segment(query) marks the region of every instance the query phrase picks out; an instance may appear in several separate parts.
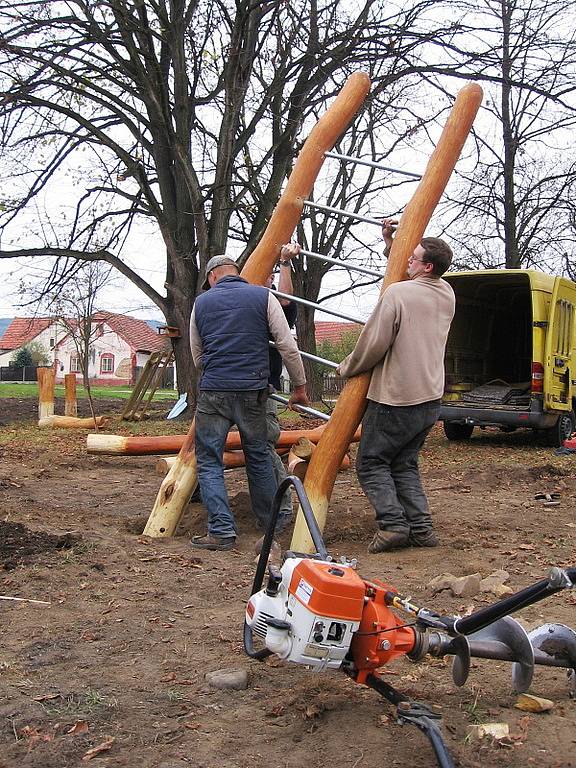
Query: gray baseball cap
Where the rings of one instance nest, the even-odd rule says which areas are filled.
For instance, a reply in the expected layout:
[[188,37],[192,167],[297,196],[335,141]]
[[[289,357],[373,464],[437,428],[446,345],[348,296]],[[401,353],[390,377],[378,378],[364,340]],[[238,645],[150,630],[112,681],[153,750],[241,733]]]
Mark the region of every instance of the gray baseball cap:
[[212,257],[207,263],[206,267],[205,276],[202,286],[203,290],[206,290],[210,287],[208,279],[209,273],[214,269],[221,266],[230,265],[238,268],[238,266],[234,260],[224,254],[220,254]]

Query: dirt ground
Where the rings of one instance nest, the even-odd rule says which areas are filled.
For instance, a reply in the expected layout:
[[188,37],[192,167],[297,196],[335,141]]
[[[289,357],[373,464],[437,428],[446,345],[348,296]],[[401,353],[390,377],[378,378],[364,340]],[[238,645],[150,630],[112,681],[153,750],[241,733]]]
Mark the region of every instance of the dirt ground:
[[[392,708],[373,691],[356,685],[339,672],[316,673],[277,661],[253,662],[242,653],[242,621],[255,567],[252,548],[258,534],[251,517],[243,469],[228,473],[228,486],[241,531],[234,551],[202,554],[189,548],[189,535],[205,531],[203,506],[191,503],[175,539],[151,540],[140,535],[162,480],[154,473],[155,457],[116,458],[86,456],[84,432],[40,432],[35,428],[36,406],[33,400],[0,399],[0,594],[50,603],[0,601],[0,768],[65,768],[82,765],[148,768],[250,768],[434,766],[432,749],[417,728],[397,725]],[[449,444],[436,427],[422,456],[423,476],[442,547],[426,550],[407,549],[383,555],[368,555],[365,548],[373,533],[373,518],[352,471],[339,473],[325,535],[330,553],[358,558],[360,574],[385,580],[417,602],[447,613],[463,613],[496,598],[453,598],[446,591],[432,596],[427,583],[441,573],[486,575],[503,567],[510,575],[509,586],[517,590],[544,576],[551,565],[575,565],[576,456],[556,456],[553,450],[534,447],[531,434],[481,433],[466,444]],[[531,715],[514,708],[509,663],[475,659],[467,686],[459,689],[452,684],[449,662],[430,660],[417,664],[398,659],[387,667],[383,678],[413,698],[440,706],[446,740],[458,766],[576,766],[576,711],[563,670],[537,667],[530,692],[554,701],[553,711]],[[576,595],[566,591],[517,615],[528,629],[550,621],[576,626]],[[221,691],[206,684],[206,672],[237,667],[249,671],[247,690]],[[470,724],[507,722],[512,737],[501,743],[469,738]],[[559,492],[560,504],[547,507],[534,499],[537,492]],[[161,432],[167,422],[150,421],[140,429]],[[110,431],[130,431],[116,420]],[[109,402],[100,412],[122,404]]]

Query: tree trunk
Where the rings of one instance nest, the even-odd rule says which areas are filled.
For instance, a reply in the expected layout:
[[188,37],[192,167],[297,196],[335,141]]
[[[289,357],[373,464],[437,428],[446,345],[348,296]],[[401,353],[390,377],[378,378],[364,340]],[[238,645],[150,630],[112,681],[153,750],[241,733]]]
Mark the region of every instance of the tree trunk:
[[505,259],[506,268],[514,269],[521,266],[518,247],[517,226],[517,217],[514,176],[516,160],[516,146],[512,128],[511,99],[512,95],[510,41],[512,9],[507,3],[502,2],[502,27],[503,31],[502,50],[502,86],[501,101],[504,155],[502,168],[503,172],[504,197],[503,204]]
[[[314,309],[301,304],[298,309],[298,315],[296,324],[297,330],[298,345],[301,350],[308,352],[312,354],[316,354],[316,347],[314,317]],[[323,378],[320,370],[318,364],[303,357],[303,362],[306,375],[308,394],[312,402],[321,400],[323,393]]]

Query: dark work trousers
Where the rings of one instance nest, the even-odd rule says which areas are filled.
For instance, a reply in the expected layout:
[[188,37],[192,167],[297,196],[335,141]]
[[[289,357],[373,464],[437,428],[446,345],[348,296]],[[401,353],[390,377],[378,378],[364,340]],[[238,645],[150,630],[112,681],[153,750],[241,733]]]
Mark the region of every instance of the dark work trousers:
[[228,433],[233,424],[237,425],[244,453],[252,508],[260,528],[266,529],[269,519],[272,501],[277,487],[267,443],[266,406],[268,388],[264,390],[246,391],[200,391],[197,402],[195,439],[198,476],[202,499],[208,513],[208,533],[220,537],[234,537],[237,532],[236,522],[229,505],[224,479],[223,454]]
[[368,400],[368,406],[363,419],[360,444],[356,462],[357,475],[363,490],[376,512],[376,520],[380,528],[415,535],[426,533],[432,529],[432,522],[425,494],[422,487],[418,465],[418,455],[426,437],[437,420],[440,412],[440,401],[436,400],[412,406],[391,406]]

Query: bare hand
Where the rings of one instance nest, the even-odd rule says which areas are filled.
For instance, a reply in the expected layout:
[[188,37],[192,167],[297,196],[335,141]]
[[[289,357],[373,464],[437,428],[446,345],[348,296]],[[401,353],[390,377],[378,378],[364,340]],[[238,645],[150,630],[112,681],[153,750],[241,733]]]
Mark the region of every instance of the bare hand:
[[292,393],[288,403],[288,407],[292,410],[297,410],[292,406],[297,405],[310,406],[310,401],[307,394],[306,390],[305,385],[300,385],[302,386],[295,387]]
[[388,218],[383,220],[382,227],[382,234],[383,238],[387,243],[391,243],[395,232],[399,223],[397,219]]
[[282,245],[280,252],[280,261],[288,262],[294,257],[299,255],[301,250],[301,246],[297,243],[291,243]]

